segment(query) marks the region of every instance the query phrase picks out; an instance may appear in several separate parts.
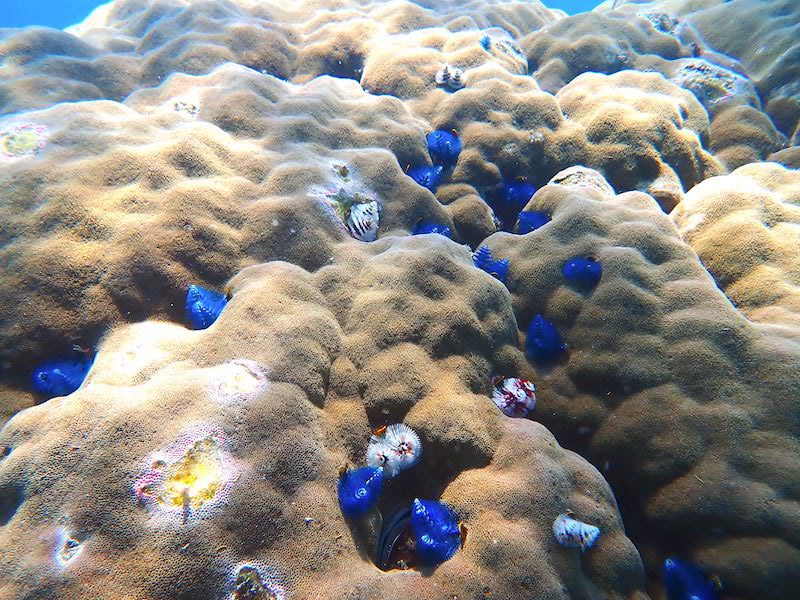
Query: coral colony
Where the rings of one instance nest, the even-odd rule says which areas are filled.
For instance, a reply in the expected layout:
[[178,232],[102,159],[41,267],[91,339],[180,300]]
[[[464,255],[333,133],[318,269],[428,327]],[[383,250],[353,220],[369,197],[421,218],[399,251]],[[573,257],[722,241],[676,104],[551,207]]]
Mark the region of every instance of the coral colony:
[[800,256],[800,2],[788,0],[611,0],[584,14],[568,15],[536,1],[470,0],[162,2],[158,0],[113,0],[76,27],[15,29],[0,21],[0,591],[3,598],[298,600],[555,597],[777,600],[799,597],[800,541],[794,516],[800,496],[798,461]]

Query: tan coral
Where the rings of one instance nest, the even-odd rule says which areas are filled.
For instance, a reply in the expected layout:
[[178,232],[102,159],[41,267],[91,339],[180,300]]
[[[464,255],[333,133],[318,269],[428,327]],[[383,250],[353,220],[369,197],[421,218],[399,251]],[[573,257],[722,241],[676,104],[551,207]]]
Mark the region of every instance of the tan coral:
[[682,193],[706,177],[720,173],[721,165],[703,149],[701,141],[707,137],[709,122],[705,110],[691,93],[676,86],[657,74],[624,71],[610,76],[588,73],[581,75],[559,91],[557,97],[566,115],[582,124],[590,141],[599,146],[599,153],[607,152],[614,147],[619,148],[619,155],[612,158],[604,155],[605,171],[618,189],[640,189],[653,195],[667,212],[682,199]]
[[[730,170],[753,160],[764,160],[770,153],[780,150],[785,143],[785,136],[776,128],[767,112],[780,124],[791,119],[791,83],[784,86],[781,99],[770,103],[764,112],[756,85],[749,77],[744,66],[733,57],[717,52],[695,33],[677,2],[638,3],[618,3],[617,11],[600,14],[600,10],[572,16],[550,24],[522,39],[538,83],[553,94],[582,73],[593,72],[611,74],[630,69],[660,73],[677,85],[693,93],[710,114],[713,123],[709,132],[709,148]],[[781,46],[780,36],[774,36],[768,43]],[[692,10],[692,4],[688,3],[684,6]]]
[[[635,191],[610,197],[589,188],[554,185],[539,189],[525,209],[548,212],[553,221],[522,237],[498,232],[485,241],[495,256],[510,258],[509,282],[518,322],[524,331],[534,314],[542,314],[557,326],[567,346],[566,355],[552,368],[523,372],[537,383],[537,418],[563,442],[591,459],[626,500],[626,520],[638,534],[633,537],[654,569],[670,553],[689,558],[720,579],[731,597],[776,599],[790,596],[793,577],[778,585],[779,573],[798,573],[800,558],[792,507],[798,499],[795,483],[800,476],[793,456],[797,449],[796,426],[786,415],[796,413],[800,396],[797,375],[800,363],[797,345],[771,325],[754,324],[731,305],[669,219],[651,198]],[[604,266],[600,283],[590,294],[573,290],[562,277],[561,266],[574,256],[593,256]],[[737,568],[754,560],[754,552],[770,556],[769,565],[757,559],[759,574]],[[791,180],[776,174],[771,185],[789,185]]]
[[[101,338],[100,353],[83,389],[18,414],[0,434],[0,534],[0,597],[226,597],[249,586],[268,596],[314,597],[322,580],[330,598],[537,596],[644,598],[641,560],[624,532],[609,486],[592,466],[554,441],[581,452],[609,478],[651,575],[668,553],[700,562],[737,599],[791,597],[800,559],[794,511],[797,482],[797,383],[796,252],[762,222],[782,232],[795,218],[795,174],[774,165],[752,165],[734,176],[702,181],[742,162],[773,156],[792,164],[794,149],[779,151],[785,136],[797,140],[789,22],[797,8],[778,0],[775,14],[754,9],[752,1],[630,3],[571,18],[533,1],[439,0],[429,8],[409,1],[116,0],[70,31],[6,30],[0,36],[0,133],[24,122],[49,134],[42,149],[25,136],[11,142],[13,159],[0,164],[4,224],[2,302],[0,420],[35,401],[25,377],[34,362]],[[371,561],[380,521],[376,512],[360,527],[347,528],[335,501],[336,468],[361,459],[372,428],[405,420],[423,436],[423,460],[400,486],[390,487],[381,511],[414,494],[445,499],[470,523],[466,549],[432,574],[380,572]],[[504,183],[521,175],[541,189],[527,207],[550,214],[554,220],[524,237],[496,233],[491,207]],[[407,166],[428,163],[425,134],[436,128],[455,129],[465,148],[435,196],[403,174]],[[541,372],[523,358],[518,334],[537,312],[553,320],[568,343],[564,362]],[[537,423],[504,419],[488,398],[490,375],[528,376],[538,387]],[[233,299],[211,329],[194,332],[179,325],[187,282],[231,291]],[[380,204],[378,239],[370,245],[354,240],[325,199],[360,194]],[[569,509],[604,531],[597,546],[583,556],[555,544],[552,519]],[[566,286],[560,267],[573,256],[595,256],[605,269],[594,293]],[[720,231],[698,225],[694,208],[707,202],[721,227],[730,219],[754,241],[742,249],[723,227],[726,250],[702,245]],[[508,289],[472,266],[469,248],[485,242],[498,258],[510,258]],[[444,62],[465,68],[463,88],[437,88],[434,74]],[[423,219],[453,228],[456,243],[435,234],[401,239]],[[677,203],[676,221],[687,215],[682,240],[665,211]],[[714,31],[718,20],[738,17],[748,27]],[[698,251],[737,308],[720,292],[690,246]],[[751,197],[742,198],[728,184],[743,181]],[[752,81],[766,94],[763,110]],[[694,33],[696,26],[720,53]]]
[[[750,79],[755,83],[764,99],[765,109],[781,132],[789,138],[797,131],[800,121],[797,80],[798,68],[795,58],[798,47],[797,24],[800,14],[800,5],[794,0],[775,0],[766,8],[757,0],[745,0],[738,2],[696,2],[692,0],[657,0],[643,5],[638,2],[616,3],[616,12],[625,19],[644,10],[666,13],[680,22],[676,35],[703,54],[715,54],[733,57],[740,62]],[[610,9],[612,2],[608,0],[596,10],[605,13]]]
[[730,175],[712,178],[693,188],[671,214],[681,234],[692,246],[730,300],[751,319],[759,322],[790,325],[795,329],[800,323],[800,233],[800,172],[791,170],[774,163],[754,163],[736,169]]
[[[377,183],[370,192],[382,204],[381,231],[411,230],[420,217],[448,224],[448,215],[429,193],[403,174],[399,161],[415,161],[425,153],[425,125],[410,115],[398,100],[368,96],[352,81],[324,78],[299,87],[228,64],[205,77],[175,76],[158,89],[138,91],[125,105],[109,102],[64,104],[26,116],[51,131],[47,146],[39,154],[0,164],[7,222],[13,229],[1,255],[15,267],[2,273],[5,314],[2,349],[3,369],[23,375],[5,383],[24,389],[28,384],[24,374],[37,362],[68,351],[74,343],[89,347],[113,323],[158,316],[181,320],[185,286],[191,282],[219,287],[242,267],[264,260],[288,259],[311,269],[329,261],[331,244],[348,235],[340,220],[326,213],[322,195],[338,190],[335,164],[347,164],[360,181]],[[177,102],[187,102],[199,108],[196,116],[174,109]],[[25,399],[11,401],[14,406],[27,405],[35,400],[29,393]],[[352,113],[352,122],[335,116]],[[373,149],[376,143],[394,152]],[[46,287],[53,295],[37,292]]]
[[590,72],[609,74],[624,70],[641,68],[642,57],[654,55],[670,60],[690,55],[689,50],[673,36],[658,30],[645,18],[635,18],[619,19],[593,12],[586,12],[553,22],[523,38],[521,44],[527,55],[534,76],[541,87],[554,94],[581,73]]
[[[370,245],[341,244],[332,263],[313,274],[279,261],[247,268],[231,281],[232,298],[217,322],[206,331],[189,331],[177,324],[150,322],[121,327],[104,340],[88,383],[79,392],[18,414],[2,431],[0,442],[10,450],[0,463],[0,488],[6,496],[0,540],[0,595],[11,598],[44,588],[52,598],[156,598],[190,593],[207,598],[228,597],[246,564],[257,567],[262,584],[285,590],[287,597],[312,597],[322,589],[327,599],[407,597],[433,599],[446,595],[511,597],[569,589],[573,598],[645,599],[640,558],[622,530],[613,495],[599,473],[578,456],[561,448],[541,425],[504,417],[489,398],[489,373],[509,367],[504,357],[516,341],[516,328],[508,294],[498,282],[472,266],[469,250],[438,236],[382,239]],[[341,515],[336,498],[337,467],[363,455],[372,428],[400,419],[412,425],[423,439],[422,461],[395,483],[387,481],[380,506],[387,519],[398,502],[441,497],[466,521],[469,531],[464,549],[434,572],[380,571],[373,563],[377,513],[350,526]],[[553,519],[567,508],[601,527],[603,536],[582,561],[576,549],[559,547],[550,530]],[[265,386],[247,386],[245,395],[220,395],[219,382],[233,360],[247,360],[269,376]],[[148,354],[150,362],[129,362],[131,347]],[[398,367],[414,363],[421,386]]]

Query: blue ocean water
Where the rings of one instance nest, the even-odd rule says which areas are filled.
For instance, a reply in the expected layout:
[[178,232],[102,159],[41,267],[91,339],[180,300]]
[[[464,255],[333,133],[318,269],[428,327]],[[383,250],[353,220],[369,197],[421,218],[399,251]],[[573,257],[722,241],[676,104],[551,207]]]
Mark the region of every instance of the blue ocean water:
[[0,12],[0,27],[20,27],[36,25],[58,28],[64,28],[82,21],[91,11],[102,3],[97,0],[3,0],[3,6]]
[[[21,27],[37,25],[58,28],[64,28],[82,21],[92,10],[103,3],[96,0],[2,0],[2,7],[0,11],[0,28],[13,27]],[[594,0],[552,0],[545,4],[551,8],[557,8],[563,10],[569,14],[574,14],[590,10],[599,3]]]

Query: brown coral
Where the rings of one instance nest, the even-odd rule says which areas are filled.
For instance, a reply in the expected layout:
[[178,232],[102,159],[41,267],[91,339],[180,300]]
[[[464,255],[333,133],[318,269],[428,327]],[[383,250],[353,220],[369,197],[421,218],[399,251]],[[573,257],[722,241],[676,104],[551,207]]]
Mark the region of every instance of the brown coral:
[[[221,597],[232,589],[241,565],[263,565],[260,577],[274,576],[293,597],[309,597],[323,585],[326,598],[442,597],[487,594],[502,597],[558,592],[564,598],[643,598],[640,558],[622,530],[612,494],[600,475],[577,455],[562,449],[540,424],[503,417],[488,397],[488,377],[495,369],[505,368],[517,334],[508,294],[497,281],[473,267],[467,250],[436,235],[338,246],[332,263],[314,273],[278,261],[245,269],[231,282],[233,298],[213,328],[195,333],[170,323],[147,322],[118,329],[103,342],[91,377],[79,392],[18,414],[2,432],[2,444],[11,450],[0,464],[0,489],[17,500],[4,507],[2,597],[25,597],[45,589],[50,597]],[[387,483],[382,509],[414,497],[443,498],[468,522],[469,538],[462,552],[427,577],[415,572],[382,572],[372,564],[376,513],[361,525],[345,523],[335,496],[337,465],[362,456],[372,427],[402,418],[420,433],[425,448],[422,462],[396,482]],[[559,548],[550,530],[553,519],[568,508],[602,528],[602,541],[581,561],[575,549]],[[189,501],[158,503],[167,494],[136,483],[153,468],[166,471]],[[67,535],[69,551],[60,565],[52,557]],[[417,378],[398,370],[411,362]],[[207,463],[202,486],[193,482]],[[124,573],[110,567],[126,563]]]
[[[797,572],[800,559],[792,510],[798,473],[792,457],[798,444],[795,419],[783,417],[797,412],[800,359],[796,347],[767,327],[750,322],[732,306],[652,198],[636,192],[611,197],[586,187],[554,185],[540,189],[526,208],[552,214],[552,222],[523,237],[499,233],[486,240],[495,255],[511,259],[509,278],[518,322],[526,325],[535,313],[542,313],[560,329],[568,348],[567,358],[549,373],[526,374],[537,381],[537,418],[563,442],[601,466],[618,495],[635,540],[654,567],[670,553],[690,557],[721,579],[732,597],[789,598],[793,584],[781,574]],[[573,256],[595,256],[604,266],[599,286],[587,296],[567,286],[560,274],[561,265]],[[753,551],[772,557],[760,576],[736,567],[753,559]]]
[[[790,598],[800,563],[796,528],[798,407],[796,173],[775,164],[749,164],[724,177],[725,170],[768,157],[796,167],[797,131],[790,2],[778,0],[771,11],[755,11],[751,2],[638,2],[571,18],[537,3],[497,0],[249,2],[116,0],[71,30],[3,30],[0,36],[1,237],[0,420],[35,402],[26,379],[31,366],[78,343],[100,349],[86,384],[75,393],[18,413],[0,433],[0,592],[2,598],[312,598],[645,598],[640,549],[656,596],[659,562],[670,554],[692,559],[721,580],[730,598]],[[469,524],[465,549],[432,573],[381,571],[373,562],[381,523],[417,496],[446,500]],[[345,522],[336,501],[336,471],[344,462],[360,462],[372,428],[405,421],[423,436],[423,460],[387,487],[378,508],[358,524]],[[553,221],[524,236],[498,232],[494,211],[507,183],[521,177],[539,190],[526,207],[549,214]],[[455,130],[464,150],[433,195],[404,174],[406,167],[429,164],[424,135],[434,129]],[[504,418],[489,399],[491,375],[529,377],[538,389],[537,422]],[[210,330],[190,331],[178,324],[188,282],[226,290],[233,298]],[[544,314],[563,333],[568,351],[550,370],[524,360],[524,331],[534,314]],[[582,556],[555,543],[551,522],[568,508],[603,531],[597,546]],[[378,241],[354,242],[331,200],[374,200]],[[562,264],[575,256],[594,256],[604,268],[595,291],[574,289],[562,277]],[[482,244],[510,264],[508,288],[473,266],[469,251]],[[453,229],[454,242],[436,234],[404,237],[423,221]],[[458,85],[437,85],[437,73],[445,63],[463,71]],[[715,27],[731,17],[743,27]],[[614,494],[630,532],[626,538]]]
[[751,319],[760,322],[792,325],[786,332],[795,337],[800,311],[800,265],[798,227],[800,223],[800,174],[774,163],[754,163],[739,168],[727,176],[712,178],[693,188],[672,214],[682,236],[689,242],[731,301]]

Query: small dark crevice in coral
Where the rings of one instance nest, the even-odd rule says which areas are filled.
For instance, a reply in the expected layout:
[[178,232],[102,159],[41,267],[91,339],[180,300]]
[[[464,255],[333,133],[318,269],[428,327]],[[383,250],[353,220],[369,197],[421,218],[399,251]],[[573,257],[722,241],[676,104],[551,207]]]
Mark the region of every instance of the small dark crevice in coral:
[[362,55],[355,53],[349,53],[345,52],[331,57],[326,63],[326,68],[325,73],[334,77],[352,79],[360,82],[363,71],[364,59]]
[[12,519],[16,512],[22,504],[25,498],[24,492],[19,485],[6,485],[0,489],[0,526],[5,526]]

